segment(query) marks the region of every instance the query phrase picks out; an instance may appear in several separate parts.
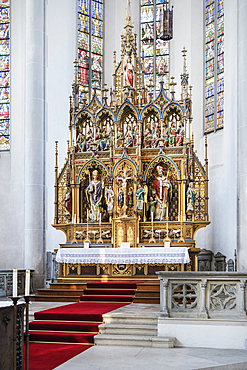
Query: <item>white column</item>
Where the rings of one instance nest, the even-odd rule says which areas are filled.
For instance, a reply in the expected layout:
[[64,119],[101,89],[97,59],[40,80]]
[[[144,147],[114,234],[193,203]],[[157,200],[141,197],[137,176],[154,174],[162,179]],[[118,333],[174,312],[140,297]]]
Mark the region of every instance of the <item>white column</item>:
[[247,233],[247,159],[247,114],[246,107],[247,85],[247,21],[246,23],[247,15],[247,0],[238,0],[238,115],[237,119],[238,141],[238,209],[237,231],[238,237],[238,271],[246,271],[247,265],[247,251],[246,247]]
[[44,163],[44,133],[45,129],[44,118],[45,89],[44,58],[45,14],[45,0],[26,0],[26,82],[25,129],[25,167],[24,171],[25,181],[25,269],[35,269],[34,284],[36,288],[44,285],[44,184],[45,180]]

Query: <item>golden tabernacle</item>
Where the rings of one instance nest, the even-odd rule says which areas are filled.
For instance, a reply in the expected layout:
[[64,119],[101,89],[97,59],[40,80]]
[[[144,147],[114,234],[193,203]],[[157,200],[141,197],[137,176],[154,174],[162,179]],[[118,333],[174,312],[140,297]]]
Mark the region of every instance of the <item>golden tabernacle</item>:
[[[154,93],[151,80],[148,88],[144,88],[144,69],[143,58],[137,57],[137,43],[130,17],[126,17],[125,32],[121,39],[121,58],[118,64],[114,53],[113,87],[110,92],[110,104],[106,96],[107,90],[104,85],[99,95],[97,75],[94,79],[92,99],[86,90],[81,91],[77,79],[78,65],[75,61],[75,79],[73,85],[73,94],[70,100],[70,111],[68,151],[67,159],[59,174],[57,165],[58,143],[56,143],[55,192],[55,212],[54,227],[66,234],[66,242],[60,246],[60,250],[72,248],[83,252],[87,249],[91,252],[95,247],[100,255],[107,249],[104,259],[97,263],[92,259],[64,261],[59,264],[59,278],[102,278],[127,277],[136,279],[154,277],[156,271],[167,270],[196,271],[198,250],[195,238],[197,230],[209,224],[208,207],[208,179],[207,144],[205,140],[205,165],[201,164],[194,150],[192,127],[192,96],[186,64],[186,49],[182,50],[181,96],[176,100],[174,88],[175,84],[173,76],[168,86],[163,82],[167,80],[167,72],[165,64],[159,71],[160,91]],[[171,251],[183,247],[189,249],[189,259],[186,263],[162,262],[156,258],[146,260],[141,257],[138,263],[128,263],[124,260],[107,259],[108,254],[128,249],[132,252],[138,250],[152,255],[152,251]]]

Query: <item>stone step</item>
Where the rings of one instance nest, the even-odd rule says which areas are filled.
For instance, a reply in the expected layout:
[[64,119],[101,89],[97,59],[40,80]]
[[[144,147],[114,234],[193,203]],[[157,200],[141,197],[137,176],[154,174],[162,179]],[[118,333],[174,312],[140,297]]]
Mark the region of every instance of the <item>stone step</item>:
[[103,320],[104,324],[115,324],[134,325],[157,325],[157,323],[158,317],[146,315],[139,315],[123,314],[105,313],[107,314],[103,314]]
[[94,337],[94,341],[96,345],[100,345],[121,346],[144,347],[153,347],[170,348],[174,347],[175,342],[176,338],[172,337],[145,336],[139,335],[122,335],[103,334],[99,334]]
[[99,325],[99,333],[102,334],[109,334],[122,335],[122,334],[126,335],[157,336],[158,331],[157,329],[157,325],[155,324],[143,325],[139,325],[127,324],[129,325],[123,324],[106,324],[104,323]]

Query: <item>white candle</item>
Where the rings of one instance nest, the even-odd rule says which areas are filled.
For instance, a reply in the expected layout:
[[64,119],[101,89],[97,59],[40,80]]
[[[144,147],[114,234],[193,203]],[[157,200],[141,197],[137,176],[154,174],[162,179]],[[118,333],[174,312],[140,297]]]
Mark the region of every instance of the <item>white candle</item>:
[[18,274],[17,269],[13,269],[13,295],[12,293],[13,297],[17,297],[17,280]]
[[99,222],[101,225],[101,212],[99,215]]
[[76,214],[74,214],[74,224],[76,224]]
[[166,208],[166,218],[168,218],[168,205]]
[[29,296],[30,294],[30,270],[26,270],[26,274],[25,287],[25,296]]
[[153,210],[151,213],[151,221],[153,224]]
[[87,211],[87,220],[89,218],[88,213],[88,208]]

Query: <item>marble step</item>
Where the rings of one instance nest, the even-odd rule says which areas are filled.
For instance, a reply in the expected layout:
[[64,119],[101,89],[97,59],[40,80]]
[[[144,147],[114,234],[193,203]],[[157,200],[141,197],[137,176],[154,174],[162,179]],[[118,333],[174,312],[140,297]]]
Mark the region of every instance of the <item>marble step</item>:
[[121,314],[119,313],[115,314],[112,312],[113,313],[109,313],[103,314],[103,320],[104,324],[115,324],[136,325],[157,325],[157,322],[158,316],[156,317],[153,315],[134,315],[125,313]]
[[101,334],[130,335],[153,336],[157,336],[157,325],[153,324],[149,325],[137,325],[115,324],[106,324],[104,323],[99,325],[99,333]]
[[116,335],[110,334],[99,334],[94,337],[94,341],[96,345],[124,346],[141,347],[153,347],[170,348],[174,347],[175,342],[176,338],[172,337],[166,337],[135,335],[128,335],[120,334]]

